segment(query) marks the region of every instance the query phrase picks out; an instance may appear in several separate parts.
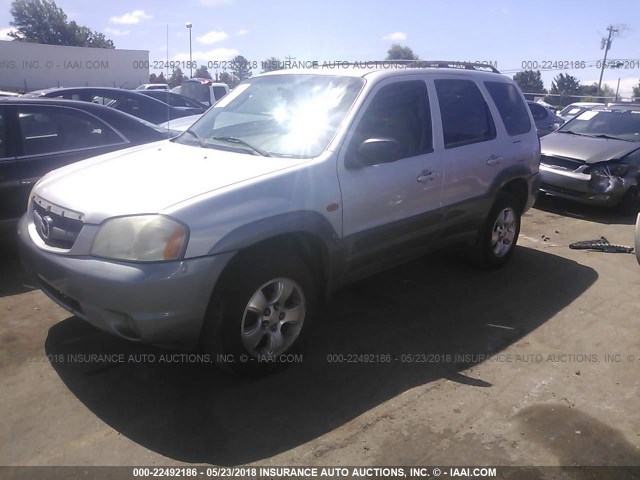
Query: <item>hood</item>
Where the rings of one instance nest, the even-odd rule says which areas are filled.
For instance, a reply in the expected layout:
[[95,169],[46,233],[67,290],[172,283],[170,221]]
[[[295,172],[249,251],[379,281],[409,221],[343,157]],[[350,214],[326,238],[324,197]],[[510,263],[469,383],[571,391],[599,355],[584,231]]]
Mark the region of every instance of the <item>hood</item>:
[[558,156],[580,160],[590,164],[599,162],[619,159],[640,148],[640,143],[614,139],[598,138],[569,134],[558,132],[554,132],[540,139],[541,145],[541,155]]
[[294,166],[306,161],[298,159],[264,157],[212,149],[208,149],[178,144],[165,140],[88,159],[50,172],[35,186],[33,192],[49,202],[85,214],[85,223],[98,223],[111,216],[159,212],[173,205],[202,194],[234,184]]
[[181,117],[177,119],[162,123],[158,125],[159,127],[181,132],[185,130],[195,123],[203,114],[190,115],[192,116]]

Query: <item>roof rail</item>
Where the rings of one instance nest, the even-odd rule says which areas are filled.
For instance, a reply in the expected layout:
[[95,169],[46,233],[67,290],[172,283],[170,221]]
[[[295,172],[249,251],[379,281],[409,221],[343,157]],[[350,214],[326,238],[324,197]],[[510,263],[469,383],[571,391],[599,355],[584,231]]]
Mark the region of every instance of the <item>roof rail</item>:
[[408,60],[410,59],[404,60],[398,59],[396,60],[378,60],[362,62],[357,62],[349,63],[349,65],[360,66],[363,64],[369,65],[373,67],[378,66],[402,65],[408,68],[455,68],[482,71],[489,71],[493,73],[501,73],[490,63],[443,60]]

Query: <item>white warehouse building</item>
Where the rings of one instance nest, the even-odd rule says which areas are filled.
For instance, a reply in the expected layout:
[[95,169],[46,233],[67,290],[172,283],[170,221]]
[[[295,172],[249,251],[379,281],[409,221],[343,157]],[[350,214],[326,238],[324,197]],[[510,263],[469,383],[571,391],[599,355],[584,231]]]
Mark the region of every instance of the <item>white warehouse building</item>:
[[24,92],[53,87],[94,86],[103,86],[133,89],[140,85],[149,81],[149,50],[133,50],[75,47],[38,44],[14,41],[0,41],[0,90],[11,90]]

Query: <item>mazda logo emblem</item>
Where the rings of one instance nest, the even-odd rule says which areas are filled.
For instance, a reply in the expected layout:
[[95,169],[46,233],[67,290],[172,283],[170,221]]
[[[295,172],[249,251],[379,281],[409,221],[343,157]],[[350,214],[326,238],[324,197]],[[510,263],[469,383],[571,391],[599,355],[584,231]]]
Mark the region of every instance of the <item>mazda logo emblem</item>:
[[41,218],[41,234],[44,239],[49,239],[49,237],[51,233],[51,229],[53,226],[53,219],[49,216],[48,215]]

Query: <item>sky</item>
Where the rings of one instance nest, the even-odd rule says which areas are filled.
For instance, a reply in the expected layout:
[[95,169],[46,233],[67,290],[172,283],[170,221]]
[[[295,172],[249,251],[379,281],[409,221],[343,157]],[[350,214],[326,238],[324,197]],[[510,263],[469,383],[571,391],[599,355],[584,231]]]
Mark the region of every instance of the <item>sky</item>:
[[[222,62],[240,54],[249,60],[259,62],[271,57],[320,62],[383,60],[392,42],[408,46],[422,59],[497,62],[497,69],[510,76],[537,61],[547,90],[556,74],[563,72],[573,75],[584,84],[597,82],[600,73],[595,61],[602,59],[601,40],[610,24],[619,27],[620,33],[613,40],[609,58],[630,60],[623,69],[605,69],[603,81],[615,90],[620,77],[620,94],[627,97],[640,79],[640,3],[636,0],[608,2],[585,0],[579,2],[496,0],[398,0],[390,1],[338,0],[182,0],[175,2],[140,0],[101,2],[82,0],[57,0],[57,5],[63,9],[70,20],[102,32],[114,41],[116,48],[149,50],[149,62],[172,60],[189,61],[189,31],[184,25],[190,21],[193,59],[199,63]],[[12,18],[9,12],[11,0],[0,0],[0,39],[6,39]],[[578,64],[583,61],[588,68],[542,70],[542,63],[562,62]]]

